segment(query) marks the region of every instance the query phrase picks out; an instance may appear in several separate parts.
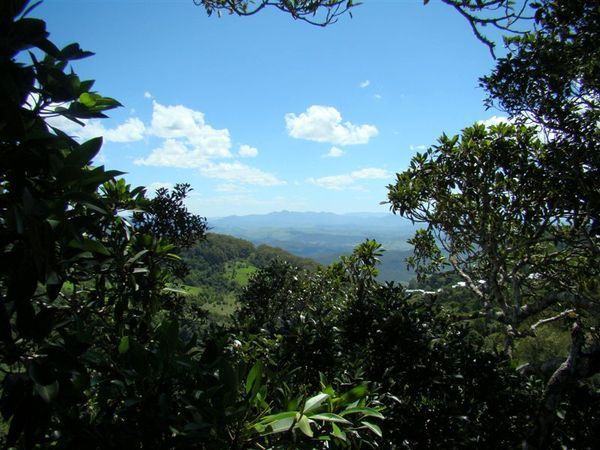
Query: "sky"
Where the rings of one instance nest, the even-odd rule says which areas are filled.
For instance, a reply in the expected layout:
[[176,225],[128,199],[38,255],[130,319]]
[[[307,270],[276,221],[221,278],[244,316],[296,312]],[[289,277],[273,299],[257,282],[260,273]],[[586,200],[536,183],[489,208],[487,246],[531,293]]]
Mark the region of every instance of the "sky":
[[190,0],[47,0],[30,15],[45,20],[53,42],[60,47],[76,41],[96,55],[73,63],[73,69],[83,79],[96,79],[95,90],[120,101],[124,107],[110,111],[108,119],[88,121],[83,129],[65,120],[53,123],[83,140],[102,135],[105,143],[94,163],[126,172],[128,184],[147,186],[149,191],[188,182],[194,189],[186,203],[192,212],[208,217],[269,213],[273,211],[385,212],[386,186],[395,181],[395,174],[407,168],[412,155],[434,144],[441,133],[454,134],[478,121],[492,120],[501,113],[484,108],[485,93],[479,86],[478,78],[488,73],[495,64],[487,48],[473,36],[468,24],[457,12],[435,0],[424,6],[422,0],[368,0],[334,24],[324,28],[306,24],[276,10],[265,10],[251,17],[209,16]]

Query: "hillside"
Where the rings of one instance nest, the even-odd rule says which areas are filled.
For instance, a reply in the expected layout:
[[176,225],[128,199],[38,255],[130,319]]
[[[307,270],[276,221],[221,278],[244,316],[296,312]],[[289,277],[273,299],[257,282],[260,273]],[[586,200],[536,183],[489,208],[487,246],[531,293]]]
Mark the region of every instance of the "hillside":
[[191,248],[182,253],[182,258],[190,269],[184,280],[186,289],[190,295],[197,297],[199,305],[217,322],[221,322],[231,315],[236,306],[236,296],[247,283],[250,278],[259,268],[267,265],[275,259],[286,261],[292,265],[302,269],[316,269],[320,264],[310,259],[296,256],[282,249],[264,244],[257,245],[245,240],[231,236],[214,233],[208,233],[205,240],[201,241]]
[[339,256],[350,254],[356,245],[368,238],[376,240],[381,243],[386,251],[381,259],[380,274],[379,279],[383,281],[407,282],[414,277],[414,273],[406,268],[405,258],[413,252],[407,241],[414,233],[415,227],[411,222],[389,213],[363,213],[337,214],[321,212],[299,212],[281,211],[263,215],[231,216],[220,218],[209,219],[209,224],[215,232],[230,234],[248,240],[257,245],[264,244],[281,248],[295,255],[312,259],[321,264],[326,265],[338,260]]

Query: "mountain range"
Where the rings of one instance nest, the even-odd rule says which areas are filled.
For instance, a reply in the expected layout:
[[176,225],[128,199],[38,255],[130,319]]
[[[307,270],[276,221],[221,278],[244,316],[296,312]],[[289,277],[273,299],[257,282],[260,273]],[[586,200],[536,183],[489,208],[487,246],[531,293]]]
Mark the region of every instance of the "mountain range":
[[414,273],[406,269],[404,259],[412,253],[412,247],[406,242],[414,233],[417,227],[407,220],[389,213],[360,213],[338,214],[323,212],[302,212],[280,211],[262,215],[231,216],[208,219],[208,224],[213,232],[227,234],[248,240],[257,245],[264,244],[281,248],[295,255],[310,258],[322,264],[329,264],[343,255],[350,254],[355,246],[366,239],[374,239],[381,243],[385,251],[380,269],[380,279],[387,281],[405,282],[414,277]]

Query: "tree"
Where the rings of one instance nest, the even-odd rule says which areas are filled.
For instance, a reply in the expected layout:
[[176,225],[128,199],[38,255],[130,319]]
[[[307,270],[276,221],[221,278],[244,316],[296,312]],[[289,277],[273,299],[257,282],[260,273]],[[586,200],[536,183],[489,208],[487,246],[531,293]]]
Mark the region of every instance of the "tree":
[[257,1],[245,0],[194,0],[195,5],[203,5],[210,16],[214,11],[220,15],[223,11],[229,14],[234,14],[242,16],[248,16],[253,15],[268,7],[272,7],[289,14],[295,19],[304,21],[314,25],[325,26],[336,22],[340,16],[347,12],[351,15],[350,9],[357,5],[353,0],[261,0]]
[[536,32],[507,39],[508,55],[500,59],[491,74],[482,78],[482,84],[489,93],[487,106],[496,106],[506,111],[517,122],[537,125],[546,136],[546,140],[553,157],[552,166],[547,174],[562,187],[560,191],[555,191],[552,200],[564,209],[578,215],[581,220],[591,219],[596,223],[600,215],[599,182],[600,150],[598,122],[600,118],[600,33],[598,25],[600,17],[596,1],[577,0],[568,2],[547,1],[538,6],[535,12]]
[[[382,448],[409,448],[414,449],[483,447],[488,448],[515,448],[526,435],[529,415],[534,414],[534,400],[540,389],[512,369],[505,356],[491,353],[482,349],[482,339],[467,325],[453,323],[451,317],[438,306],[410,300],[401,286],[377,284],[373,279],[381,246],[373,241],[366,241],[355,248],[354,252],[328,268],[317,272],[307,272],[276,262],[256,274],[242,296],[244,307],[238,315],[239,325],[234,332],[239,340],[239,350],[248,360],[261,359],[263,373],[271,374],[269,379],[281,393],[289,395],[286,386],[293,386],[309,392],[331,380],[363,384],[369,387],[369,397],[374,405],[382,405],[385,418],[381,423],[382,436],[375,441]],[[357,437],[346,429],[348,438],[355,442]]]
[[490,94],[487,104],[503,106],[517,126],[502,125],[486,129],[480,125],[464,129],[461,137],[442,137],[437,146],[414,158],[408,170],[399,175],[395,184],[388,187],[392,211],[428,224],[428,229],[419,231],[413,240],[415,253],[412,263],[420,267],[422,273],[439,268],[447,260],[481,299],[482,312],[488,317],[508,324],[507,333],[509,340],[549,322],[569,318],[573,324],[570,355],[549,380],[529,445],[545,449],[551,436],[556,410],[564,392],[577,381],[600,371],[600,353],[597,340],[585,344],[592,337],[585,326],[599,318],[598,275],[598,172],[599,128],[598,11],[596,2],[582,0],[574,2],[547,1],[532,5],[535,11],[535,31],[507,39],[509,54],[500,60],[492,74],[481,81]]
[[537,129],[503,124],[486,129],[482,124],[466,128],[460,137],[441,137],[438,145],[414,157],[408,170],[398,175],[396,183],[390,186],[388,195],[392,210],[414,221],[427,224],[427,228],[418,230],[411,242],[415,246],[414,255],[409,261],[422,276],[437,271],[447,263],[459,274],[479,299],[481,311],[470,318],[482,316],[506,325],[507,352],[516,338],[530,335],[541,325],[566,318],[573,323],[573,341],[569,359],[558,369],[546,388],[547,395],[540,421],[545,420],[545,435],[539,447],[543,449],[551,432],[550,412],[554,415],[563,391],[574,380],[592,376],[600,370],[600,354],[594,342],[591,347],[585,345],[584,323],[594,324],[600,312],[600,303],[595,285],[598,275],[597,238],[589,233],[590,221],[583,222],[547,199],[562,186],[548,176],[548,161],[552,164],[553,154],[537,137]]
[[[35,6],[24,0],[13,0],[0,11],[0,216],[0,414],[1,446],[9,448],[246,448],[254,442],[285,446],[308,447],[324,438],[345,442],[340,436],[331,436],[332,422],[342,437],[344,431],[366,427],[333,413],[359,417],[380,413],[365,409],[367,389],[360,388],[360,395],[335,394],[331,387],[326,393],[301,392],[297,411],[285,411],[282,423],[267,393],[262,377],[237,358],[227,335],[217,329],[204,339],[181,330],[183,319],[181,303],[187,300],[175,292],[177,252],[205,236],[205,220],[188,212],[183,203],[189,186],[179,184],[172,193],[162,189],[154,199],[147,199],[143,187],[133,188],[115,172],[91,164],[103,141],[97,137],[81,144],[44,121],[55,114],[76,121],[93,117],[104,117],[103,111],[118,106],[118,102],[90,90],[94,82],[80,80],[73,70],[66,71],[69,62],[90,55],[74,44],[59,50],[48,39],[44,21],[26,17]],[[32,48],[28,65],[21,51]]]
[[[292,16],[296,20],[301,20],[316,26],[327,26],[336,22],[343,15],[347,13],[351,17],[354,9],[363,3],[352,0],[260,0],[256,1],[246,0],[193,0],[197,6],[204,6],[209,16],[215,12],[220,16],[223,12],[243,16],[253,15],[268,7],[277,9]],[[530,19],[529,12],[531,0],[442,0],[443,3],[453,8],[467,20],[475,36],[490,49],[491,55],[495,56],[494,50],[496,45],[494,41],[486,35],[482,29],[486,27],[494,27],[503,31],[514,33],[522,33],[519,27],[521,20]],[[431,0],[423,0],[423,4],[427,5]]]
[[134,213],[134,222],[137,229],[141,232],[164,237],[179,248],[189,248],[205,236],[207,229],[206,219],[190,213],[184,205],[184,200],[192,190],[189,184],[185,183],[175,185],[171,192],[164,187],[157,189],[155,197],[147,201],[142,212]]
[[[168,374],[184,372],[176,367],[190,357],[185,343],[177,339],[177,322],[158,315],[158,311],[172,311],[178,298],[166,290],[174,278],[168,263],[177,259],[167,238],[192,230],[195,239],[204,233],[203,221],[186,213],[180,202],[186,192],[177,192],[170,212],[181,221],[147,231],[128,222],[128,212],[154,204],[144,197],[144,189],[127,186],[120,172],[90,165],[102,144],[100,137],[81,143],[45,123],[45,118],[58,115],[74,120],[105,117],[103,112],[120,104],[91,90],[94,81],[81,79],[66,67],[72,61],[91,55],[74,43],[60,50],[51,43],[43,21],[26,16],[37,4],[15,0],[4,5],[0,12],[0,62],[2,81],[0,91],[0,330],[2,385],[0,409],[7,427],[4,445],[30,447],[56,444],[85,448],[108,447],[122,431],[121,442],[167,439],[169,420],[156,426],[160,388],[172,393],[173,404],[183,400],[175,394],[200,374],[196,371],[176,378],[167,386],[162,379]],[[140,397],[155,417],[139,413],[145,408],[123,407],[124,402],[138,402]],[[140,426],[139,432],[126,431],[121,425],[134,418]],[[28,65],[20,52],[34,48]],[[152,221],[160,217],[155,207]]]

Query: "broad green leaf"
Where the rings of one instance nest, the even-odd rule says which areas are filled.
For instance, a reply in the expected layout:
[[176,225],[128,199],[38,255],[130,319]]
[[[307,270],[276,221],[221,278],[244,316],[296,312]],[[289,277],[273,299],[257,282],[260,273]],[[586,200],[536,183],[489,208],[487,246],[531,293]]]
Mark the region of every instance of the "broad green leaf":
[[381,437],[382,437],[382,432],[379,426],[375,424],[365,421],[361,421],[362,424],[369,429],[378,436]]
[[355,407],[344,410],[340,413],[341,417],[349,414],[360,414],[364,416],[370,416],[378,418],[383,419],[384,417],[380,412],[375,409],[367,407]]
[[73,166],[82,167],[87,165],[98,153],[102,147],[102,137],[97,137],[86,141],[78,147],[69,155],[65,161],[65,165],[69,166]]
[[59,383],[55,380],[54,382],[48,385],[42,385],[35,383],[35,390],[46,403],[50,403],[58,396],[59,388]]
[[265,435],[279,433],[287,431],[291,429],[295,422],[295,413],[293,417],[277,420],[268,424],[264,424],[269,431],[266,432]]
[[306,415],[302,415],[299,420],[296,426],[297,427],[307,436],[309,437],[313,437],[314,433],[310,426],[310,422],[307,416]]
[[263,425],[267,425],[275,421],[290,418],[295,418],[298,413],[296,412],[298,411],[285,411],[287,412],[283,412],[271,415],[266,416],[259,422],[263,424]]
[[363,398],[368,393],[368,389],[366,385],[360,385],[353,388],[349,391],[340,396],[336,401],[337,402],[346,403],[355,401],[355,400]]
[[319,414],[315,414],[310,416],[311,421],[312,420],[321,420],[329,422],[335,422],[345,424],[351,424],[351,422],[344,418],[336,414],[332,413],[321,413]]
[[109,251],[101,242],[87,238],[83,238],[80,240],[73,240],[69,242],[69,247],[80,249],[88,252],[95,253],[107,256],[111,255]]
[[84,106],[89,107],[93,107],[96,103],[96,99],[97,95],[89,93],[90,92],[84,92],[79,96],[79,100]]
[[120,341],[118,347],[118,351],[121,355],[122,354],[126,353],[129,349],[130,340],[129,336],[123,336]]
[[126,264],[131,264],[138,260],[140,258],[147,253],[148,253],[149,250],[145,249],[140,251],[126,261]]
[[250,393],[253,387],[259,384],[263,369],[262,368],[262,363],[258,362],[254,364],[249,373],[246,380],[245,387],[246,394]]
[[329,394],[321,393],[308,399],[305,404],[303,412],[306,414],[317,409],[323,402],[324,401],[329,398]]
[[346,433],[339,428],[335,423],[332,423],[332,432],[335,437],[345,442],[347,440]]

